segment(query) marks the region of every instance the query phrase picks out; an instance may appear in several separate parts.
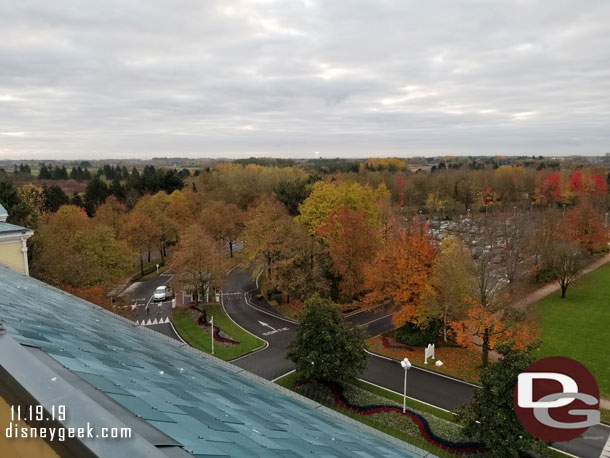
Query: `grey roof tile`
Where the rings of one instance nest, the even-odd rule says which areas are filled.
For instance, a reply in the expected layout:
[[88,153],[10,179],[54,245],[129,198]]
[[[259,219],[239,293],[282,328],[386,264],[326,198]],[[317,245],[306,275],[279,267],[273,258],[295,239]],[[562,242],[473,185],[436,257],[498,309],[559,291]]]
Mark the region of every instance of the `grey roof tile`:
[[95,306],[30,278],[0,266],[0,319],[10,334],[20,343],[41,348],[62,365],[150,424],[174,439],[195,456],[287,458],[316,456],[341,457],[345,456],[376,457],[418,456],[402,447],[319,410],[314,402],[302,402],[298,396],[266,383],[236,367],[199,353],[180,344],[165,340],[155,333],[138,327]]

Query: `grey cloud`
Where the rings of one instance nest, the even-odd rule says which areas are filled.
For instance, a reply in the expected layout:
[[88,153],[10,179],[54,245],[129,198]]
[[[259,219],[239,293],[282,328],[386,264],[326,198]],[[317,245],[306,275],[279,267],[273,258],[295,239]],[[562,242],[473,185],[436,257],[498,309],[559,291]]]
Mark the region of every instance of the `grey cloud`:
[[168,0],[144,1],[26,0],[0,3],[0,157],[54,157],[188,155],[246,155],[252,153],[307,156],[318,150],[326,155],[424,154],[461,153],[601,154],[609,150],[610,98],[610,42],[606,31],[610,16],[610,4],[603,0],[513,1],[445,0],[431,2],[376,0],[242,0],[228,1]]

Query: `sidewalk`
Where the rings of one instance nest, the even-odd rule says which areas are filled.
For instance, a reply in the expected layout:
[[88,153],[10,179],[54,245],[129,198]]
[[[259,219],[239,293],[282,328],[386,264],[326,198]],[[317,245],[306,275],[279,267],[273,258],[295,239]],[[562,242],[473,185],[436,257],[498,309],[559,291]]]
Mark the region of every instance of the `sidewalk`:
[[[537,302],[547,296],[560,289],[560,285],[557,281],[553,281],[520,299],[512,304],[513,307],[523,309]],[[610,252],[584,269],[579,275],[577,279],[597,269],[610,262]]]

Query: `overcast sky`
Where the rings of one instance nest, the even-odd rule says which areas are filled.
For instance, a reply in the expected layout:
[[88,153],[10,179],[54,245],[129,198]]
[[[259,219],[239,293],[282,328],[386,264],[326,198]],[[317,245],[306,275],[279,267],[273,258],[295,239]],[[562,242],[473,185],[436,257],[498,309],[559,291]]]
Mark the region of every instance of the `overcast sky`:
[[287,157],[470,154],[600,154],[610,151],[610,2],[606,0],[479,0],[103,0],[0,0],[0,158],[90,158],[174,156],[200,156],[204,157],[266,155]]

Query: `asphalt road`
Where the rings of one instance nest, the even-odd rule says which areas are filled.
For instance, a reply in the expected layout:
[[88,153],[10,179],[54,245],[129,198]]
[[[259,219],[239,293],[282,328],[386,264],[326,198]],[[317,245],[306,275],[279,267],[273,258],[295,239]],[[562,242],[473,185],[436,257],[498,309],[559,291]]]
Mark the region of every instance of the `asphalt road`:
[[[263,300],[256,300],[256,285],[249,272],[234,269],[229,275],[223,287],[223,298],[226,311],[232,319],[245,329],[268,342],[266,348],[233,361],[234,364],[269,380],[277,378],[294,369],[294,364],[285,358],[286,348],[293,339],[296,327],[295,323],[279,315]],[[450,411],[468,402],[477,387],[439,374],[414,367],[408,372],[407,395],[416,399]],[[399,393],[403,392],[404,371],[398,362],[370,354],[366,370],[361,378],[366,381]],[[589,429],[584,436],[568,442],[556,443],[553,447],[583,458],[598,458],[610,433],[610,428],[600,425]],[[380,307],[375,310],[347,315],[346,320],[356,326],[366,326],[368,336],[375,336],[392,329],[390,310],[386,307]]]
[[170,323],[172,310],[171,307],[171,298],[162,302],[155,302],[153,299],[153,293],[158,286],[165,285],[171,280],[172,275],[166,272],[162,274],[131,285],[126,291],[130,298],[129,302],[132,306],[132,320],[140,324],[177,340],[180,340]]
[[264,349],[232,361],[236,365],[269,380],[272,380],[294,369],[294,364],[285,358],[287,345],[294,339],[296,324],[279,316],[265,303],[257,300],[253,293],[257,288],[249,273],[235,268],[229,275],[223,289],[223,304],[227,313],[236,323],[258,337],[266,341],[269,345]]

